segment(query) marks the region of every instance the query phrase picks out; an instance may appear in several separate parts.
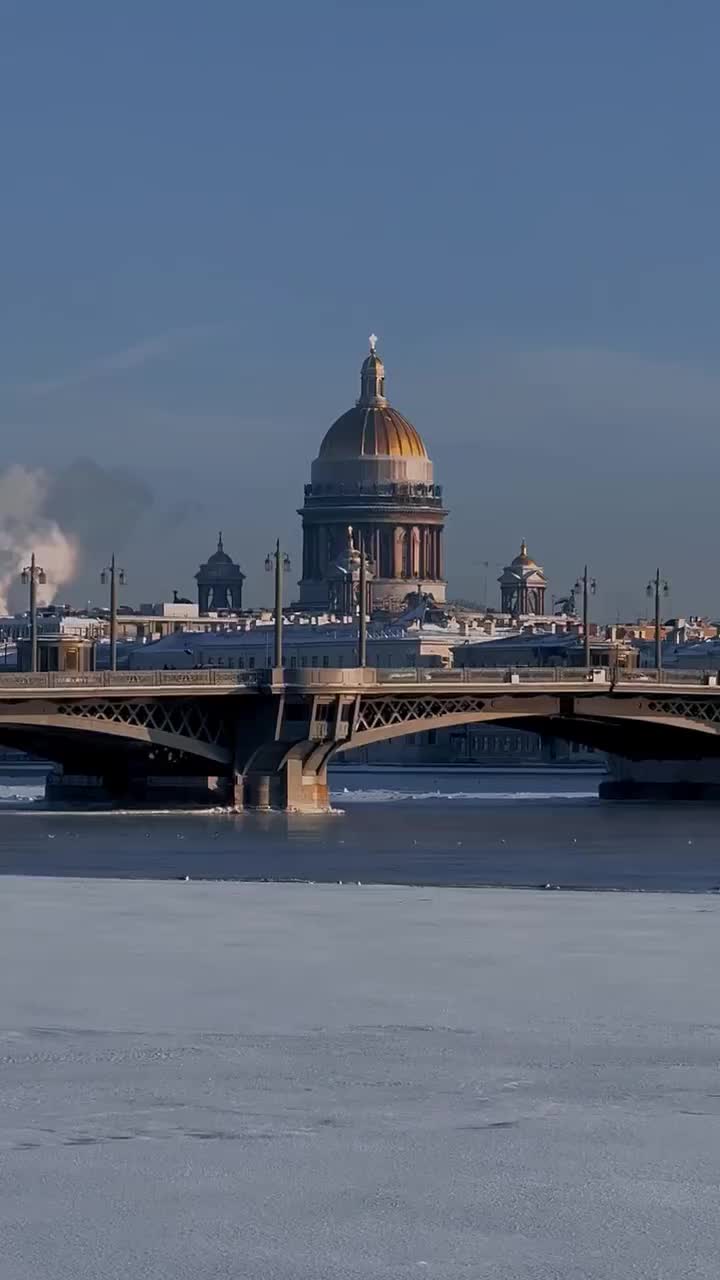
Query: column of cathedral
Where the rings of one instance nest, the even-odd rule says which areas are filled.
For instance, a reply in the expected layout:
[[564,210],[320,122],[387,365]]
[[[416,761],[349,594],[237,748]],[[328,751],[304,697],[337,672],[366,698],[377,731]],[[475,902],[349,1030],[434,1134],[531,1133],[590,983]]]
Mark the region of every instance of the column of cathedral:
[[[374,577],[387,579],[415,580],[419,579],[436,580],[442,578],[441,547],[441,529],[422,525],[395,525],[379,523],[358,526],[354,531],[356,548],[362,535],[366,553],[372,562]],[[346,545],[347,526],[318,524],[307,527],[303,549],[303,578],[319,580],[323,578],[335,559],[341,555]]]

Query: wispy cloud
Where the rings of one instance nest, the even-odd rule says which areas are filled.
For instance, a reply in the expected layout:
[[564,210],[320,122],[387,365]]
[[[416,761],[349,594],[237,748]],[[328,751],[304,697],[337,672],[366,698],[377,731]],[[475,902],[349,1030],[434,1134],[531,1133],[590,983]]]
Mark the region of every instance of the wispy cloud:
[[29,396],[41,396],[115,375],[123,372],[140,368],[147,364],[173,355],[182,347],[195,340],[206,336],[211,330],[209,326],[193,326],[173,330],[151,337],[120,350],[98,357],[82,366],[53,378],[36,380],[21,385],[17,390]]

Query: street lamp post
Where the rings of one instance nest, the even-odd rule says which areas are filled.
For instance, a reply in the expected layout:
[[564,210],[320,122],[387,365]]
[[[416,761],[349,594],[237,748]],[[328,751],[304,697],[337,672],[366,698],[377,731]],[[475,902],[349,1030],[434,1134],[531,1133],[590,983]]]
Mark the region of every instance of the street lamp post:
[[109,579],[110,587],[110,670],[117,671],[117,587],[125,585],[126,578],[125,571],[117,568],[114,552],[109,566],[102,570],[100,577],[101,584],[105,585]]
[[662,667],[662,654],[660,604],[661,596],[667,597],[669,593],[669,585],[667,581],[662,579],[659,568],[657,568],[655,577],[647,584],[647,594],[649,598],[654,595],[655,607],[655,669],[659,673]]
[[275,627],[274,666],[277,670],[283,667],[283,609],[282,574],[290,571],[291,563],[287,554],[281,552],[280,543],[278,538],[275,550],[266,557],[265,568],[269,572],[275,571]]
[[589,623],[589,596],[595,594],[597,589],[596,579],[588,577],[588,568],[586,564],[582,578],[577,580],[574,586],[574,591],[579,592],[582,588],[583,598],[583,628],[584,650],[584,665],[586,669],[590,669],[590,646]]
[[360,564],[359,569],[359,631],[358,662],[361,669],[367,666],[367,582],[366,559],[364,545],[364,537],[361,530],[359,537]]
[[38,669],[38,638],[37,615],[37,586],[46,584],[47,578],[45,570],[37,565],[34,551],[31,555],[30,565],[22,569],[21,580],[24,585],[29,583],[30,627],[31,651],[31,672],[35,673]]

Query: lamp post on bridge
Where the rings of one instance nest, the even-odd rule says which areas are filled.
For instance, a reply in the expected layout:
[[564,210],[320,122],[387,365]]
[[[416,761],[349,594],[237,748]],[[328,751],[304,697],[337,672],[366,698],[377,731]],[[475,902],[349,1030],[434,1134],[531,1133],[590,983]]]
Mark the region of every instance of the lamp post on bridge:
[[361,530],[359,537],[360,562],[359,567],[359,632],[358,655],[358,665],[362,668],[367,667],[367,570],[363,534]]
[[583,629],[584,651],[584,665],[587,670],[590,666],[590,646],[589,623],[589,596],[595,594],[597,589],[596,579],[588,577],[588,568],[585,564],[583,576],[577,580],[574,586],[574,592],[583,592]]
[[110,670],[117,671],[117,587],[125,585],[126,579],[125,570],[117,568],[114,552],[109,566],[102,570],[100,577],[101,584],[105,585],[109,579],[110,587]]
[[646,589],[648,597],[654,596],[655,606],[655,669],[659,673],[662,667],[662,653],[660,607],[661,596],[667,597],[669,593],[669,585],[667,581],[661,578],[659,567],[655,576],[648,584]]
[[[362,668],[367,667],[368,617],[371,613],[370,584],[375,574],[375,564],[368,556],[365,549],[365,537],[361,528],[358,535],[359,566],[358,575],[358,666]],[[420,594],[420,586],[418,582],[418,591]]]
[[266,571],[270,572],[275,571],[275,625],[274,666],[277,670],[283,667],[283,609],[282,574],[290,571],[291,565],[289,556],[281,551],[280,542],[278,538],[275,550],[266,557],[265,562]]
[[35,552],[31,553],[30,565],[23,569],[21,575],[21,582],[29,585],[30,638],[31,644],[31,662],[30,669],[34,674],[38,669],[38,639],[37,616],[37,586],[46,584],[47,578],[45,570],[36,563]]

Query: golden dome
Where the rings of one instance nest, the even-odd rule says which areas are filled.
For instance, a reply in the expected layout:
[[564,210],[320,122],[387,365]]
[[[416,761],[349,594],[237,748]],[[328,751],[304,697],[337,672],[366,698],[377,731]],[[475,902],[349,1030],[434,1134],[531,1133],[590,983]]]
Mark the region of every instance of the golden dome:
[[427,459],[428,455],[424,443],[415,428],[397,411],[389,406],[369,407],[357,405],[338,418],[330,428],[320,446],[319,457],[326,460],[366,457],[382,457]]
[[376,457],[430,460],[422,438],[414,427],[396,410],[390,406],[384,394],[385,372],[383,363],[375,348],[374,335],[371,339],[370,352],[363,364],[361,372],[361,395],[356,405],[338,418],[329,429],[320,446],[319,458],[323,460],[354,459],[365,457]]

